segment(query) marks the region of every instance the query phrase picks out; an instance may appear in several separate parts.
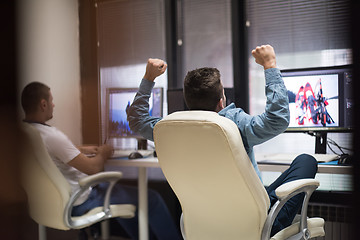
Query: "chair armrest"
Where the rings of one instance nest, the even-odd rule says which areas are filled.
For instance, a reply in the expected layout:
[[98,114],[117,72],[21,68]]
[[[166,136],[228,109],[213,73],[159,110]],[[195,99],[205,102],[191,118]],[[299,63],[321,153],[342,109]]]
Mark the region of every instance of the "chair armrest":
[[108,171],[110,172],[101,172],[96,174],[90,175],[79,180],[79,184],[81,188],[85,188],[96,185],[97,184],[103,182],[110,182],[117,181],[121,179],[123,174],[121,172],[117,172],[113,171],[114,172]]
[[301,180],[297,180],[289,182],[288,182],[278,187],[275,191],[276,194],[279,199],[283,199],[290,195],[292,193],[307,186],[317,187],[320,185],[319,181],[318,181],[314,179],[299,179]]
[[[110,204],[110,198],[112,190],[116,183],[120,180],[122,176],[122,172],[114,172],[108,171],[110,172],[102,172],[92,175],[83,178],[79,180],[80,189],[72,194],[65,208],[64,213],[64,221],[67,226],[71,228],[78,228],[87,226],[92,224],[112,217],[112,214]],[[97,211],[97,213],[91,216],[88,216],[84,218],[77,217],[72,219],[71,215],[73,206],[76,201],[83,193],[89,189],[89,187],[95,186],[103,182],[109,182],[109,185],[106,191],[104,201],[103,207],[101,212]]]
[[[272,235],[271,240],[279,240],[288,239],[292,237],[291,239],[303,239],[302,236],[302,232],[299,232],[300,224],[299,222],[294,222],[293,224],[280,231],[273,236]],[[310,234],[309,238],[312,238],[325,236],[324,225],[325,221],[321,218],[315,217],[313,218],[308,218],[307,221],[308,229]]]
[[262,235],[261,239],[266,240],[270,239],[271,228],[274,221],[281,209],[288,200],[294,196],[300,193],[305,193],[305,195],[301,211],[300,231],[304,235],[309,235],[309,232],[307,228],[307,210],[309,199],[313,192],[317,189],[320,184],[319,181],[312,179],[301,179],[297,180],[283,184],[276,189],[275,192],[279,200],[274,204],[269,213],[266,220],[262,231]]

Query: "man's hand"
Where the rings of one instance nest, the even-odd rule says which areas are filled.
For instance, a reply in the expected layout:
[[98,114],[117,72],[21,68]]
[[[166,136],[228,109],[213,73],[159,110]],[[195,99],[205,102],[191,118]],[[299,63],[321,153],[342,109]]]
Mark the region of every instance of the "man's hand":
[[103,145],[99,147],[98,148],[98,154],[102,155],[105,159],[105,160],[109,158],[111,155],[112,157],[113,151],[113,150],[112,146],[108,145],[104,144],[106,145]]
[[88,155],[92,154],[96,155],[98,151],[98,146],[88,145],[86,146],[79,146],[78,148],[83,154]]
[[271,68],[276,68],[276,59],[274,50],[272,46],[268,45],[264,45],[256,47],[256,49],[252,50],[252,54],[255,59],[255,62],[264,67],[264,70]]
[[149,58],[147,63],[146,70],[145,74],[143,78],[146,79],[150,81],[154,81],[156,77],[157,77],[164,73],[167,67],[167,65],[163,60],[159,59],[153,59]]
[[104,165],[106,161],[113,153],[113,148],[107,144],[97,147],[97,151],[95,156],[91,157],[87,157],[86,155],[82,154],[78,154],[75,158],[68,162],[69,165],[77,169],[82,172],[87,174],[90,175],[100,172],[104,170]]

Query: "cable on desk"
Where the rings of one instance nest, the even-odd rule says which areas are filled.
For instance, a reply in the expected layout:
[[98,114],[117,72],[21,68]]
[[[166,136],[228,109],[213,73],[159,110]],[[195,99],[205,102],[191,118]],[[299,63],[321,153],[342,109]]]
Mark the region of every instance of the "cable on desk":
[[[338,144],[332,139],[328,137],[327,138],[327,145],[332,152],[333,153],[339,156],[347,154],[343,151],[345,150],[353,152],[353,149],[345,147],[343,147]],[[338,148],[341,152],[342,153],[337,153],[331,146],[333,145]],[[314,132],[307,132],[307,134],[311,136],[316,137],[316,133]]]

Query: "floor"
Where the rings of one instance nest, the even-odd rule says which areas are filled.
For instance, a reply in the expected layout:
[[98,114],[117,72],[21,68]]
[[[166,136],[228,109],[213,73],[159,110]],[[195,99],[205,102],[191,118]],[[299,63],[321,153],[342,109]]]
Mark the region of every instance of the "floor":
[[[79,239],[80,230],[71,230],[65,231],[48,228],[46,230],[46,235],[48,240],[79,240],[80,238]],[[32,219],[28,218],[24,221],[24,226],[22,230],[21,239],[24,240],[34,240],[38,239],[38,226]],[[109,240],[127,240],[129,239],[125,238],[115,236],[111,236]],[[93,240],[95,239],[91,237],[89,228],[85,231],[88,235],[88,240]],[[97,240],[101,240],[101,238],[97,238]]]

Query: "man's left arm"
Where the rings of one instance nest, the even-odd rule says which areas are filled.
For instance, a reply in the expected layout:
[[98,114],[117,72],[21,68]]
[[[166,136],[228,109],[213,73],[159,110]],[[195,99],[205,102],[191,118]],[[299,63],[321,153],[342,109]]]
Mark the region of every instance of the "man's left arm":
[[264,67],[266,85],[265,83],[266,105],[264,113],[252,117],[248,120],[248,124],[243,124],[244,128],[243,131],[247,137],[248,145],[253,146],[259,144],[283,132],[288,126],[290,117],[287,90],[284,84],[280,71],[276,66],[276,58],[274,50],[271,45],[262,45],[253,50],[251,54],[255,57],[255,62]]
[[280,69],[275,68],[265,70],[266,82],[265,90],[266,94],[266,102],[265,111],[261,114],[252,116],[242,111],[237,113],[236,122],[241,132],[246,138],[243,145],[251,147],[262,143],[276,136],[284,131],[288,127],[290,114],[289,111],[287,91],[280,74]]

